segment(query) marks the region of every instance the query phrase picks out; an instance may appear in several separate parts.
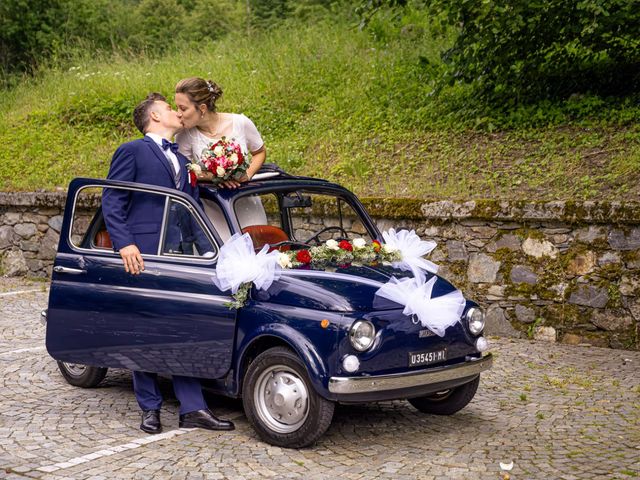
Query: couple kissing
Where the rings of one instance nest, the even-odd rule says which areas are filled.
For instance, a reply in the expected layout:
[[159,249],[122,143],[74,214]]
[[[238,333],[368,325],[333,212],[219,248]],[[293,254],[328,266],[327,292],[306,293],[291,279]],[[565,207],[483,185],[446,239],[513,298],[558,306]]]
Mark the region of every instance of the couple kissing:
[[[207,147],[223,138],[234,139],[245,157],[251,154],[251,161],[242,177],[219,182],[220,188],[237,188],[241,182],[248,181],[260,168],[266,157],[264,142],[252,121],[243,114],[217,112],[217,102],[222,95],[222,90],[214,81],[193,77],[180,80],[175,87],[175,111],[162,94],[152,93],[134,108],[133,121],[143,138],[123,144],[114,152],[107,179],[141,183],[180,190],[200,202],[197,185],[190,182],[187,165],[200,162]],[[142,192],[113,189],[105,189],[102,198],[102,206],[105,223],[115,251],[120,254],[127,272],[137,276],[144,269],[143,254],[157,255],[164,210],[164,205],[157,202],[153,196]],[[234,426],[232,422],[216,418],[206,405],[199,380],[189,377],[173,376],[174,391],[180,403],[179,427],[184,428],[203,428],[213,430],[232,430]],[[155,373],[134,371],[133,375],[134,391],[142,413],[141,430],[153,434],[161,432],[160,412],[162,398]]]

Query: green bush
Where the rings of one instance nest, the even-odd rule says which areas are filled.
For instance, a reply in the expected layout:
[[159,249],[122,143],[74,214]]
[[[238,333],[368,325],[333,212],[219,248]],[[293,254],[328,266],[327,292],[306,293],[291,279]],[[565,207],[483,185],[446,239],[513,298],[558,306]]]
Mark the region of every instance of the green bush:
[[32,73],[45,66],[62,66],[70,64],[80,56],[107,55],[118,53],[127,55],[145,53],[159,54],[170,50],[176,46],[195,48],[202,47],[207,41],[219,39],[230,32],[242,29],[245,19],[244,0],[117,0],[1,0],[0,5],[0,78],[5,85],[11,82],[11,74],[23,72]]
[[446,21],[452,25],[462,25],[454,46],[443,55],[450,68],[450,78],[472,83],[489,98],[497,100],[511,99],[515,103],[546,98],[567,98],[573,94],[592,93],[603,95],[622,95],[637,91],[640,86],[640,0],[583,0],[574,2],[563,0],[542,0],[534,3],[529,0],[490,1],[482,0],[429,0],[431,10],[446,16]]
[[443,29],[452,28],[456,33],[455,41],[451,47],[443,51],[442,57],[448,67],[445,78],[448,83],[459,81],[472,85],[474,92],[494,104],[502,106],[536,102],[542,99],[565,99],[577,94],[595,94],[601,96],[624,96],[640,91],[640,0],[541,0],[533,2],[529,0],[363,0],[360,9],[362,22],[376,33],[374,18],[403,8],[405,12],[426,9],[435,21],[441,22]]

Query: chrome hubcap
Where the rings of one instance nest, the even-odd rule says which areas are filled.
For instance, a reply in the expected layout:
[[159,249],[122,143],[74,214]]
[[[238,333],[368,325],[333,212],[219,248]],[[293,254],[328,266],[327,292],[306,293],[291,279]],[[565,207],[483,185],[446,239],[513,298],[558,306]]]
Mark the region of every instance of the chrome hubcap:
[[254,396],[257,413],[262,421],[272,430],[281,433],[290,433],[299,429],[308,416],[309,405],[308,391],[302,379],[291,368],[281,365],[276,365],[269,368],[262,373],[258,379]]
[[64,366],[68,373],[74,376],[80,376],[86,371],[87,367],[86,365],[78,364],[63,362]]

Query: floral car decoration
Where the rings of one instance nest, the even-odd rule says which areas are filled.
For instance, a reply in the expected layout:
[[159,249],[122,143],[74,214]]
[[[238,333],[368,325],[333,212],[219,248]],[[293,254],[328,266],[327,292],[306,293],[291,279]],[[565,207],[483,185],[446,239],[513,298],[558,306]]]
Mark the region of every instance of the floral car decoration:
[[436,248],[436,243],[423,241],[412,231],[390,229],[383,233],[384,245],[375,239],[370,245],[363,238],[357,238],[352,241],[329,239],[322,245],[295,251],[269,251],[267,244],[256,254],[249,234],[235,235],[222,247],[214,281],[221,290],[231,290],[235,301],[228,304],[230,308],[241,308],[248,297],[248,292],[254,284],[256,288],[267,290],[280,274],[279,269],[302,267],[312,264],[329,265],[344,267],[354,263],[373,265],[383,262],[414,273],[414,278],[397,279],[393,277],[375,293],[405,307],[403,313],[409,316],[415,315],[421,324],[439,336],[444,336],[446,328],[459,321],[465,306],[465,299],[458,289],[443,296],[431,298],[435,277],[426,283],[424,272],[437,273],[437,265],[421,257]]
[[[213,393],[239,399],[249,424],[266,443],[289,448],[300,448],[318,442],[330,426],[336,404],[406,400],[420,412],[449,416],[466,407],[474,399],[482,373],[493,365],[484,334],[484,313],[479,306],[437,273],[439,268],[426,258],[437,245],[408,230],[380,230],[357,197],[339,185],[320,179],[291,176],[276,168],[266,168],[236,189],[222,189],[209,182],[199,184],[199,201],[175,189],[101,179],[77,178],[69,186],[57,254],[54,261],[48,307],[44,315],[47,349],[67,383],[84,388],[96,387],[112,368],[200,378]],[[135,276],[125,272],[118,252],[113,249],[101,210],[100,195],[106,190],[150,200],[164,209],[156,224],[135,224],[138,238],[158,237],[157,251],[143,254],[145,271]]]

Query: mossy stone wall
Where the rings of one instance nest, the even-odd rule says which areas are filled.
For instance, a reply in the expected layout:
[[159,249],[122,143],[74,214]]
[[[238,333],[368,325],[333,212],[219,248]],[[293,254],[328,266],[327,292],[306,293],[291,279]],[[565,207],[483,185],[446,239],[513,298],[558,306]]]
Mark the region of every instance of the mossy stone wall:
[[[541,340],[622,348],[640,348],[640,204],[612,202],[512,202],[492,200],[462,202],[377,198],[366,198],[362,200],[382,231],[390,227],[414,229],[421,237],[439,243],[429,258],[440,265],[440,274],[487,309],[489,333],[535,338]],[[0,193],[0,273],[7,275],[49,276],[57,246],[65,200],[65,192],[52,193]],[[337,224],[334,218],[316,218],[312,223]]]

